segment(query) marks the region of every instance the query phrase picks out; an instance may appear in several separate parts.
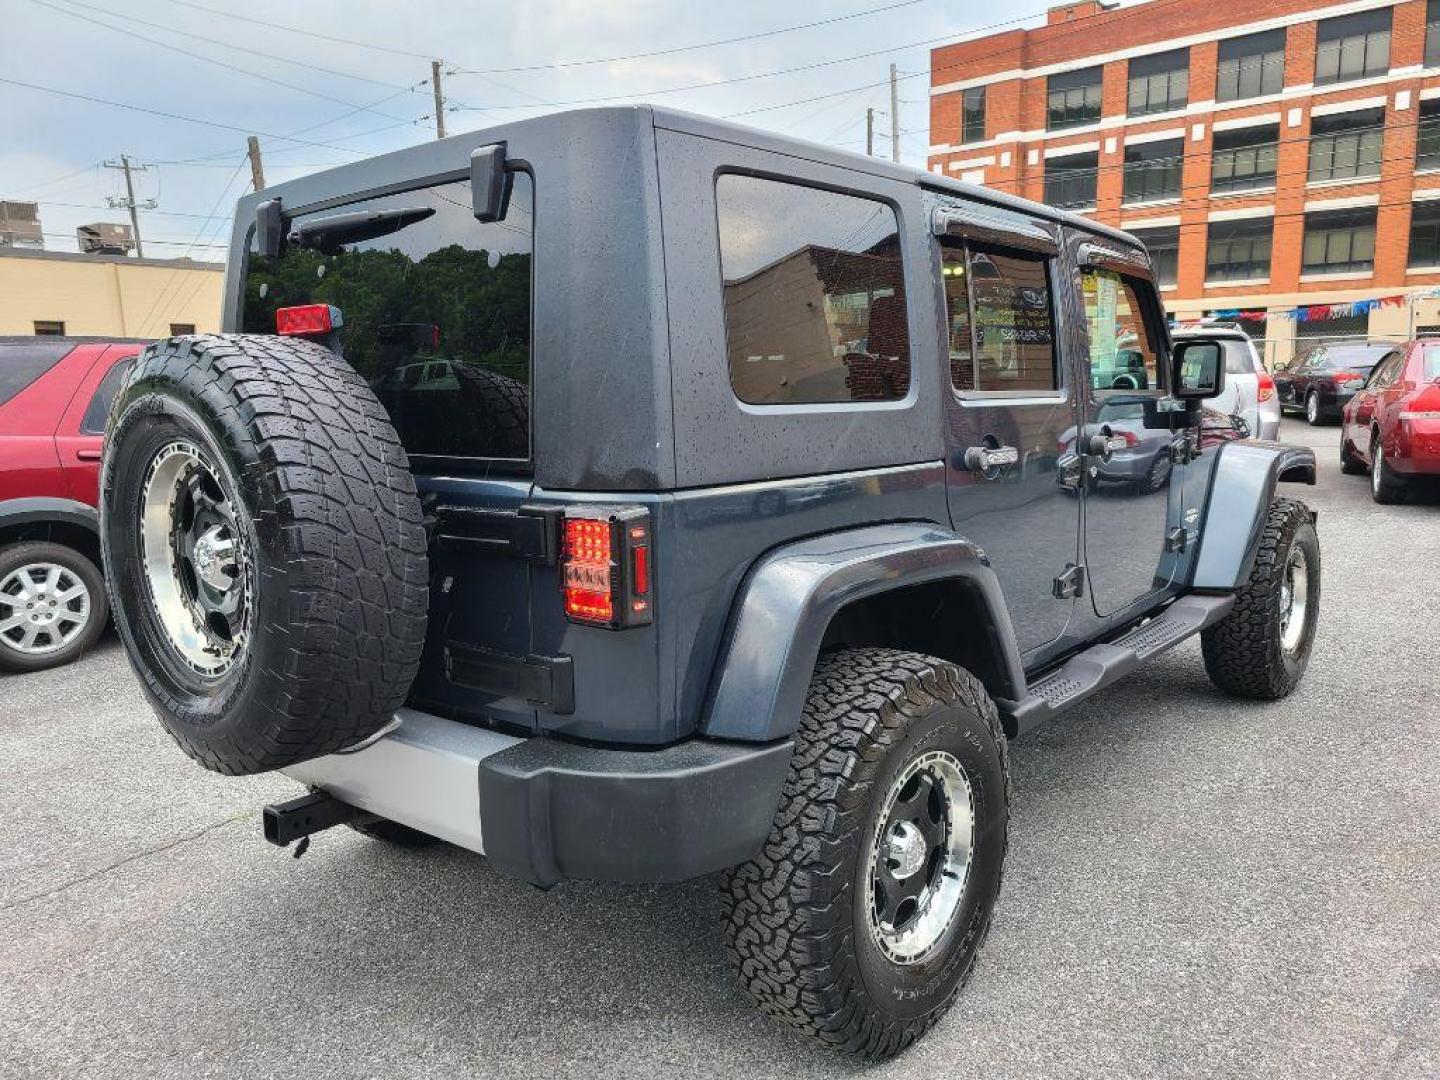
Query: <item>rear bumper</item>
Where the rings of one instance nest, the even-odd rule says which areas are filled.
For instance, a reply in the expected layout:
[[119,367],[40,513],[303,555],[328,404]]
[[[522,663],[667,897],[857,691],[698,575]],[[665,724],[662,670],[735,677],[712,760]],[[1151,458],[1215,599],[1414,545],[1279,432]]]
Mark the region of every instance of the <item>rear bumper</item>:
[[791,742],[740,745],[697,739],[654,751],[583,746],[548,738],[518,739],[410,710],[401,710],[395,730],[353,752],[331,755],[284,770],[287,775],[353,805],[486,855],[499,869],[546,888],[568,878],[634,882],[674,882],[712,872],[751,858],[768,834],[788,768]]
[[1396,427],[1394,452],[1387,455],[1389,466],[1395,471],[1406,475],[1425,476],[1440,475],[1440,419],[1401,420]]

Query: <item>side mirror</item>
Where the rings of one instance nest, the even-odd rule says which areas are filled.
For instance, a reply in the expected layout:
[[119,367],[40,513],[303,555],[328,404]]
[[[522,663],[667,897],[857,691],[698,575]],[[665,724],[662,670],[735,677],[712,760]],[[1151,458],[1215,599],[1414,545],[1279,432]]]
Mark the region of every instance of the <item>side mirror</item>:
[[1172,395],[1182,400],[1198,400],[1216,397],[1224,390],[1225,366],[1222,344],[1213,340],[1186,340],[1175,343],[1172,352]]

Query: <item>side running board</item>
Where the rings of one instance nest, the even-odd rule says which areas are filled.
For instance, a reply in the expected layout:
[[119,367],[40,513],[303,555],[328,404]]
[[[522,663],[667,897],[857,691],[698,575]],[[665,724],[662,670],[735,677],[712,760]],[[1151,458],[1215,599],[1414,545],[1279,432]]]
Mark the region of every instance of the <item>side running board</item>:
[[1021,701],[999,700],[997,704],[1010,737],[1021,735],[1121,679],[1149,659],[1184,641],[1224,617],[1235,603],[1233,595],[1189,595],[1178,600],[1151,619],[1108,643],[1094,645],[1066,661],[1058,668],[1043,675],[1029,686],[1027,696]]

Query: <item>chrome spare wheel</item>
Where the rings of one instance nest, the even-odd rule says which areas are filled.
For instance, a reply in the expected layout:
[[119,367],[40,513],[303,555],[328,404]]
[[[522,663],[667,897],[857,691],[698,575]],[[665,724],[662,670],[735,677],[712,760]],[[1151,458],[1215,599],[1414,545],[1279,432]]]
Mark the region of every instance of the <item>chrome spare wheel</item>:
[[85,584],[74,571],[54,563],[35,563],[16,568],[0,582],[0,641],[15,651],[30,656],[40,656],[56,652],[73,640],[84,630],[91,616],[91,596]]
[[868,895],[869,928],[876,946],[895,964],[921,963],[933,953],[959,912],[969,875],[975,828],[973,792],[959,760],[946,751],[933,751],[914,759],[899,775],[888,792],[869,846]]
[[1296,544],[1291,549],[1286,565],[1280,596],[1281,617],[1280,626],[1282,648],[1288,653],[1295,653],[1304,638],[1309,598],[1309,567],[1302,549]]
[[251,620],[252,584],[244,532],[237,524],[234,507],[220,485],[217,470],[197,446],[187,441],[174,441],[160,449],[150,463],[143,486],[141,512],[141,536],[146,582],[156,618],[177,655],[200,675],[216,677],[228,670],[243,653]]

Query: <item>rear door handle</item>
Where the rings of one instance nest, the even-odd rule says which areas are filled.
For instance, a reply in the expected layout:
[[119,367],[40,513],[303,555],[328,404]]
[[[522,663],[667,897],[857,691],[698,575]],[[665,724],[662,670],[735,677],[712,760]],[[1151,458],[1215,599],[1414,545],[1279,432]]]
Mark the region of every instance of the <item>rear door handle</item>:
[[989,447],[984,445],[968,447],[963,454],[963,463],[966,468],[976,472],[985,472],[1018,463],[1020,455],[1016,448],[1008,446]]
[[75,454],[77,459],[83,461],[98,461],[102,459],[102,450],[86,449],[78,449]]

